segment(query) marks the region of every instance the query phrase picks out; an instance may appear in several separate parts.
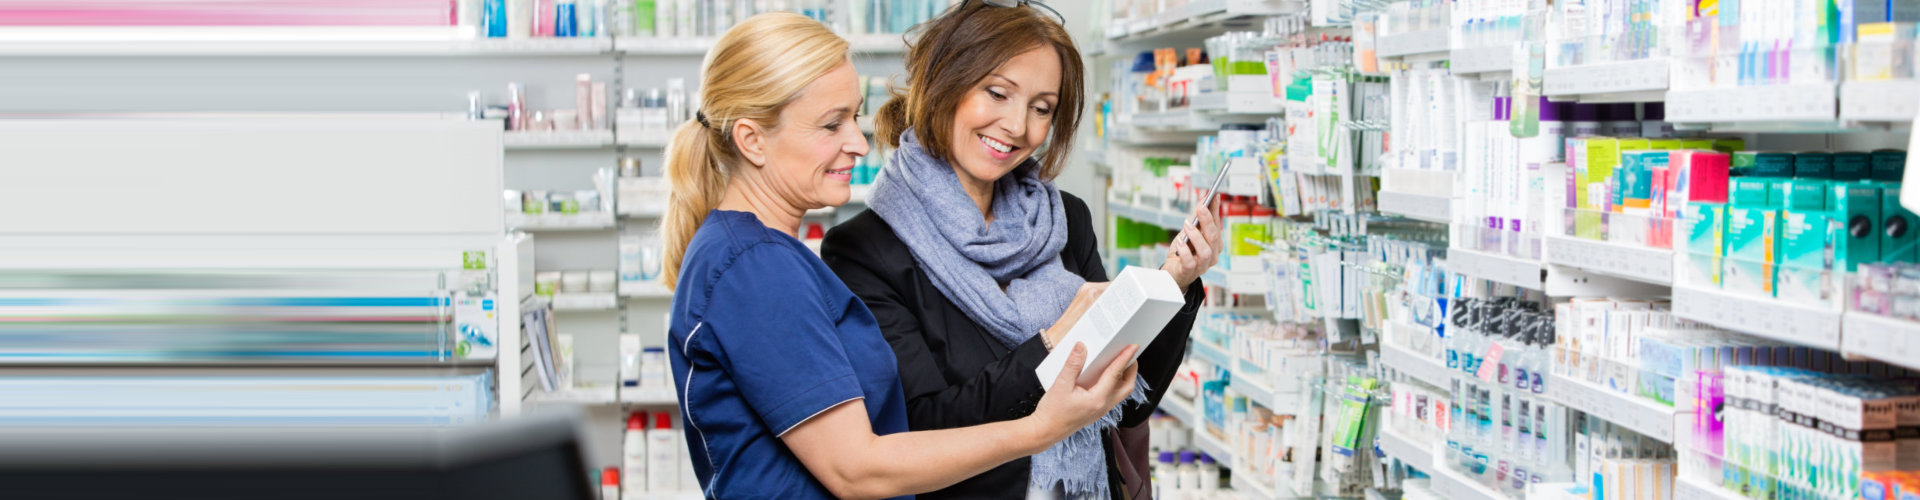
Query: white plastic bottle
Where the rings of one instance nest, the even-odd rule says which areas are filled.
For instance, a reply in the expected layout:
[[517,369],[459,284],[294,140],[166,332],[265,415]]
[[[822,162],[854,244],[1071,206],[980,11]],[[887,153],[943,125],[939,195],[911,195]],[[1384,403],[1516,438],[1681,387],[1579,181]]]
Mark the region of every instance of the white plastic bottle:
[[1215,460],[1210,455],[1202,454],[1199,460],[1198,472],[1199,490],[1204,495],[1210,495],[1220,489],[1220,470]]
[[646,487],[648,478],[646,465],[649,459],[647,451],[646,412],[632,412],[628,419],[623,445],[623,488],[627,493],[634,494],[648,491]]
[[1174,461],[1175,452],[1169,451],[1163,451],[1158,454],[1157,460],[1152,466],[1150,472],[1152,476],[1151,481],[1154,491],[1154,498],[1170,498],[1178,487]]
[[677,462],[680,455],[678,445],[680,438],[677,430],[673,428],[672,414],[668,412],[653,413],[656,423],[647,433],[647,492],[671,492],[678,491],[680,473]]
[[1179,484],[1176,494],[1181,497],[1191,497],[1196,495],[1199,490],[1200,479],[1198,469],[1195,463],[1195,453],[1187,450],[1179,455],[1180,464],[1178,468]]
[[621,486],[620,469],[612,467],[607,467],[602,472],[600,484],[600,500],[621,500]]

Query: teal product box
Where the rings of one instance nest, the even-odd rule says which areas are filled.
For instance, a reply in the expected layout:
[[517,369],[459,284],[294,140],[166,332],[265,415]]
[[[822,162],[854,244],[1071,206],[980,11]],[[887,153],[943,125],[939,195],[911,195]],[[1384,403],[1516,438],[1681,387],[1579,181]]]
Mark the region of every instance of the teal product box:
[[1900,202],[1901,185],[1897,183],[1882,183],[1881,197],[1882,203],[1881,216],[1876,233],[1879,237],[1880,257],[1881,261],[1906,262],[1920,262],[1920,243],[1915,243],[1919,234],[1913,224],[1920,223],[1915,213],[1903,207]]
[[1733,178],[1733,189],[1729,201],[1731,205],[1758,206],[1770,206],[1774,188],[1778,180],[1774,178],[1752,177]]
[[1717,257],[1722,256],[1727,214],[1727,204],[1697,202],[1689,204],[1682,216],[1681,224],[1685,240],[1683,250],[1690,253],[1701,254]]
[[1652,191],[1652,173],[1655,168],[1664,169],[1668,164],[1670,151],[1658,150],[1621,151],[1621,164],[1614,171],[1615,177],[1613,199],[1614,205],[1628,209],[1647,209],[1651,207]]
[[1849,181],[1868,180],[1871,176],[1871,155],[1867,153],[1853,152],[1833,153],[1831,179],[1837,181]]
[[1841,238],[1843,226],[1835,213],[1823,210],[1782,210],[1778,220],[1779,243],[1777,264],[1815,268],[1830,269],[1839,267],[1835,259],[1846,254],[1847,238]]
[[1760,153],[1755,156],[1755,162],[1752,168],[1747,172],[1748,176],[1757,177],[1780,178],[1794,177],[1796,159],[1793,153]]
[[1817,304],[1822,307],[1837,308],[1839,300],[1842,296],[1837,287],[1838,277],[1844,274],[1827,268],[1816,266],[1780,265],[1777,269],[1775,297],[1781,300],[1801,304]]
[[1871,155],[1871,171],[1870,178],[1875,181],[1896,182],[1903,181],[1907,152],[1902,150],[1876,150]]
[[1833,157],[1832,153],[1816,152],[1794,154],[1794,169],[1793,177],[1800,178],[1825,179],[1832,179]]
[[1785,193],[1783,202],[1773,203],[1787,210],[1825,210],[1827,206],[1827,197],[1829,193],[1831,181],[1820,179],[1806,179],[1796,178],[1779,183]]
[[1681,262],[1679,274],[1675,280],[1679,284],[1712,288],[1721,288],[1723,280],[1722,276],[1723,260],[1721,256],[1708,253],[1682,252],[1681,257]]
[[1774,264],[1773,246],[1779,211],[1770,207],[1734,206],[1728,210],[1728,217],[1726,225],[1726,250],[1724,254],[1729,262],[1738,259],[1768,264]]
[[1842,236],[1845,240],[1846,252],[1836,252],[1836,271],[1843,266],[1846,271],[1854,271],[1857,264],[1879,260],[1879,236],[1882,205],[1882,187],[1874,182],[1854,182],[1850,183],[1833,183],[1829,198],[1829,206],[1834,216],[1844,223]]
[[1776,274],[1776,265],[1748,259],[1726,258],[1724,268],[1722,289],[1739,294],[1767,297],[1773,297]]

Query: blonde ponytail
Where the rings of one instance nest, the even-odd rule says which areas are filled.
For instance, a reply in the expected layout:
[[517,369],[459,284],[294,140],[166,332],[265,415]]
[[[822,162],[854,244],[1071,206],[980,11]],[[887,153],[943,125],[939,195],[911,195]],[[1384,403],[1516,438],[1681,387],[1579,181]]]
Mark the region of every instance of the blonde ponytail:
[[848,43],[816,20],[794,13],[768,13],[754,16],[730,28],[708,53],[703,63],[698,108],[705,120],[691,120],[681,125],[667,145],[665,169],[671,189],[661,227],[664,246],[663,281],[669,288],[677,285],[686,250],[708,213],[720,204],[733,168],[743,161],[730,136],[735,122],[745,119],[771,125],[779,123],[780,112],[811,82],[852,60]]

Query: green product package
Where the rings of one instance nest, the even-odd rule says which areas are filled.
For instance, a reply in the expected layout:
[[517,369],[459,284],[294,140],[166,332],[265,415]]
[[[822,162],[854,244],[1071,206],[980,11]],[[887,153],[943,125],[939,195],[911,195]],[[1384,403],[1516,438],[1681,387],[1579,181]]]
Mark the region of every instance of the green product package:
[[1794,154],[1793,178],[1833,179],[1833,164],[1834,158],[1832,154],[1821,152],[1808,152]]
[[1742,206],[1736,205],[1729,209],[1726,231],[1726,255],[1729,261],[1738,260],[1769,264],[1774,264],[1773,242],[1779,210],[1770,207],[1762,206]]
[[1853,182],[1849,183],[1833,183],[1829,198],[1830,209],[1844,224],[1843,228],[1847,251],[1835,254],[1837,270],[1843,263],[1846,271],[1854,271],[1859,263],[1874,262],[1880,260],[1879,237],[1882,207],[1882,186],[1871,182]]
[[1734,177],[1751,176],[1754,168],[1757,166],[1759,153],[1748,151],[1739,151],[1730,153],[1730,165],[1729,169],[1730,175]]
[[1685,225],[1684,231],[1686,235],[1685,250],[1690,253],[1717,256],[1724,256],[1723,240],[1727,214],[1727,205],[1718,203],[1697,202],[1689,204],[1681,222]]
[[1871,178],[1871,157],[1868,153],[1852,152],[1833,153],[1831,179],[1842,182],[1865,180]]
[[1742,177],[1732,179],[1733,187],[1729,201],[1731,205],[1742,206],[1764,207],[1772,205],[1772,197],[1775,193],[1777,179],[1761,177]]
[[1719,152],[1733,154],[1746,149],[1746,145],[1744,139],[1732,138],[1726,138],[1722,139],[1714,139],[1712,143],[1712,149]]
[[1881,183],[1882,212],[1875,233],[1879,236],[1880,259],[1884,261],[1905,262],[1915,262],[1920,260],[1920,245],[1916,245],[1916,236],[1920,236],[1913,224],[1920,223],[1916,218],[1916,214],[1902,206],[1900,202],[1901,187],[1899,183]]
[[1870,178],[1875,181],[1898,182],[1903,181],[1907,152],[1900,150],[1877,150],[1870,155],[1871,171]]
[[1756,157],[1754,166],[1746,175],[1758,177],[1785,178],[1794,177],[1796,157],[1791,153],[1759,153]]

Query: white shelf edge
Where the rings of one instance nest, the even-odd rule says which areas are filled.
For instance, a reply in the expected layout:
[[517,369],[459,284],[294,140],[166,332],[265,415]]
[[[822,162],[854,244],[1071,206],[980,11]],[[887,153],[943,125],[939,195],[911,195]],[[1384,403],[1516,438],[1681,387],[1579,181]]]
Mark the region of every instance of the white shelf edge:
[[605,387],[569,388],[553,392],[544,391],[537,388],[527,395],[524,401],[530,403],[557,404],[602,405],[613,404],[617,399],[617,388],[613,386],[603,386]]
[[1673,314],[1678,317],[1729,330],[1791,343],[1833,351],[1841,351],[1841,312],[1770,298],[1739,294],[1717,289],[1686,285],[1673,287]]
[[1444,467],[1433,467],[1431,471],[1427,471],[1431,478],[1431,489],[1440,496],[1452,500],[1512,500],[1501,493],[1464,476],[1460,472]]
[[1639,397],[1610,390],[1596,384],[1556,374],[1548,374],[1548,399],[1632,430],[1643,435],[1665,443],[1672,443],[1675,435],[1675,419],[1679,412],[1673,407],[1667,407]]
[[1383,343],[1380,347],[1381,361],[1388,366],[1408,375],[1409,377],[1437,388],[1448,389],[1452,380],[1452,370],[1448,370],[1443,362],[1434,360],[1399,346]]
[[1544,282],[1542,278],[1543,263],[1509,256],[1489,253],[1463,248],[1448,248],[1447,255],[1448,268],[1456,273],[1535,290],[1544,290]]
[[1702,480],[1686,477],[1679,477],[1675,479],[1673,496],[1673,500],[1749,500],[1748,498],[1734,492],[1706,483]]
[[1840,84],[1839,116],[1842,121],[1858,121],[1911,123],[1920,112],[1920,100],[1913,97],[1920,94],[1920,80],[1901,80],[1871,81],[1848,81]]
[[1431,54],[1444,54],[1449,52],[1449,29],[1437,28],[1426,30],[1380,36],[1376,42],[1376,54],[1380,57],[1401,57]]
[[508,213],[506,217],[506,227],[526,231],[578,231],[610,229],[615,226],[614,215],[608,212],[587,212],[576,214],[556,214],[552,213],[540,214]]
[[1383,213],[1391,213],[1412,219],[1443,224],[1451,223],[1451,199],[1447,197],[1434,196],[1386,191],[1377,192],[1378,210]]
[[1432,445],[1423,444],[1416,440],[1402,436],[1398,433],[1383,428],[1377,434],[1382,451],[1388,455],[1396,458],[1410,466],[1422,471],[1432,474],[1431,470],[1436,467]]
[[554,311],[603,311],[617,309],[617,299],[614,293],[604,292],[566,293],[557,293],[551,298]]
[[506,132],[503,137],[503,147],[508,150],[573,149],[593,149],[609,147],[615,145],[615,135],[613,129],[585,130],[526,132],[518,131]]
[[1791,122],[1833,122],[1838,112],[1837,88],[1833,83],[1819,84],[1780,85],[1669,91],[1666,107],[1666,120],[1675,123],[1721,123],[1782,121]]
[[1558,97],[1666,91],[1669,86],[1669,61],[1664,58],[1649,59],[1546,68],[1543,77],[1543,95]]
[[623,298],[636,299],[672,299],[674,291],[658,284],[646,283],[641,284],[624,286],[619,288],[619,296]]
[[1449,67],[1451,73],[1458,75],[1467,74],[1501,72],[1507,72],[1512,70],[1513,64],[1512,48],[1508,46],[1491,46],[1475,48],[1452,50],[1449,55],[1450,62]]
[[1920,337],[1920,322],[1916,322],[1855,311],[1850,311],[1843,314],[1841,332],[1842,352],[1864,356],[1887,363],[1920,370],[1920,345],[1912,340]]
[[1640,247],[1618,243],[1555,235],[1545,237],[1546,264],[1576,268],[1600,274],[1660,285],[1673,285],[1674,250]]
[[678,400],[673,389],[655,389],[651,390],[635,389],[629,390],[624,386],[619,389],[619,402],[623,404],[649,406],[661,406],[678,405]]

